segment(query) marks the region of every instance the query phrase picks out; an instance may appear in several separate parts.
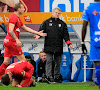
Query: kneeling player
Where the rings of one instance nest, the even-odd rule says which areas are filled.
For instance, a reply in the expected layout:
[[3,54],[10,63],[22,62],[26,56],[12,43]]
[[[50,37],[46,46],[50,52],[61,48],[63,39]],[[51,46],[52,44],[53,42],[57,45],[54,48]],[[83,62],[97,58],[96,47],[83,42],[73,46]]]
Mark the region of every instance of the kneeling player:
[[[31,79],[32,77],[33,71],[34,73],[34,67],[31,65],[32,64],[26,61],[20,61],[15,63],[14,63],[8,66],[5,72],[5,73],[1,78],[1,82],[6,85],[9,85],[11,82],[11,80],[12,82],[12,86],[14,87],[22,87],[35,86],[36,85],[35,81]],[[13,78],[13,82],[12,80],[12,76]]]

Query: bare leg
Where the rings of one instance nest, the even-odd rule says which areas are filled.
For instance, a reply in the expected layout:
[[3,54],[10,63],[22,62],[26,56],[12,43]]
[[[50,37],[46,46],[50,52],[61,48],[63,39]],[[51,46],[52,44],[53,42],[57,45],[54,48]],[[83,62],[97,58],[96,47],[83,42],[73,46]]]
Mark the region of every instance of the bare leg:
[[9,64],[11,60],[11,58],[9,57],[4,57],[4,61],[1,65],[0,68],[0,80],[2,76],[5,72],[5,70]]
[[26,59],[24,55],[24,54],[20,55],[16,55],[16,57],[20,60],[25,60],[26,62]]
[[11,58],[9,57],[4,57],[4,63],[5,63],[9,65],[11,60]]

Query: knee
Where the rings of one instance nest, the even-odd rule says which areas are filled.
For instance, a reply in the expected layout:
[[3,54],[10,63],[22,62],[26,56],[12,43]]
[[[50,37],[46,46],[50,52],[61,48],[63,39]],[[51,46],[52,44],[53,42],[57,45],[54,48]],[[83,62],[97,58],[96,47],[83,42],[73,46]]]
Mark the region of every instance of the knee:
[[10,60],[4,60],[4,64],[5,62],[8,66],[10,64]]
[[9,64],[10,64],[11,58],[9,57],[4,57],[4,63]]

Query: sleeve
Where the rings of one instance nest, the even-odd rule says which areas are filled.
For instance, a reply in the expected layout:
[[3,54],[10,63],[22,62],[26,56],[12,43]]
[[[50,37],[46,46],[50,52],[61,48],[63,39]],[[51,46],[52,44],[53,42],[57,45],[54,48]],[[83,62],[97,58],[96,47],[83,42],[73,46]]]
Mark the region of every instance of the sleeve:
[[34,60],[34,72],[36,69],[36,62]]
[[39,31],[44,30],[45,33],[46,27],[46,21],[44,21],[40,26]]
[[38,77],[42,77],[42,73],[43,69],[42,71],[42,66],[41,62],[38,62]]
[[34,69],[33,65],[29,62],[26,63],[28,63],[26,67],[28,71],[27,72],[31,75],[33,75],[34,71]]
[[82,19],[86,21],[90,21],[89,20],[88,8],[83,11]]
[[14,15],[12,15],[9,19],[9,23],[16,24],[17,20],[17,17]]
[[24,78],[24,82],[20,85],[23,87],[25,87],[30,80],[32,76],[33,75],[31,75],[27,72],[24,71],[25,75]]
[[34,68],[34,72],[36,69],[36,62],[33,60],[31,60],[31,64],[32,64]]
[[26,70],[28,71],[24,71],[23,69],[23,73],[20,74],[23,74],[23,78],[24,82],[20,85],[23,87],[25,87],[30,80],[34,71],[34,68],[31,63],[27,62],[26,61],[27,66],[26,64]]
[[68,46],[69,45],[71,44],[69,36],[68,29],[67,25],[64,23],[63,36],[64,39]]

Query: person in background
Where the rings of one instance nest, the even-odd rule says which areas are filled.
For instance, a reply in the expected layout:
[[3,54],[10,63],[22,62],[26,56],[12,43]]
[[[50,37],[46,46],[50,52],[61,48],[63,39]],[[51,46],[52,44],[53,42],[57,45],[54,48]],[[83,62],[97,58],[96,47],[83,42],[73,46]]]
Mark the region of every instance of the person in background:
[[1,76],[4,74],[5,70],[9,64],[11,60],[12,57],[15,56],[19,59],[17,60],[26,60],[22,50],[22,48],[21,50],[22,44],[19,39],[20,31],[21,28],[26,31],[33,34],[37,34],[41,36],[46,36],[46,33],[38,32],[30,28],[23,24],[19,16],[24,13],[24,9],[25,11],[23,4],[21,3],[17,3],[16,5],[15,3],[14,9],[14,13],[10,16],[7,30],[7,34],[4,40],[4,49],[5,47],[4,56],[4,62],[1,64],[0,69],[0,78],[1,80]]
[[27,62],[29,62],[33,65],[34,69],[34,72],[32,76],[36,77],[36,71],[35,73],[36,69],[36,62],[33,60],[32,60],[30,55],[26,55],[25,57]]
[[[45,20],[40,26],[39,32],[40,31],[44,30],[44,32],[48,34],[47,35],[45,38],[44,45],[44,52],[45,52],[47,56],[46,65],[46,75],[49,81],[50,79],[50,82],[54,82],[55,79],[55,82],[59,82],[57,83],[61,82],[60,77],[59,79],[60,75],[60,70],[61,56],[63,52],[63,39],[64,39],[68,46],[68,47],[73,48],[73,47],[70,40],[67,26],[65,22],[64,22],[60,19],[59,18],[61,11],[62,10],[58,7],[57,7],[53,9],[52,12],[52,17],[48,19]],[[55,64],[54,69],[54,76],[53,78],[52,71],[52,65],[53,65],[52,63],[53,59]],[[37,40],[39,38],[41,37],[38,35],[35,36]]]
[[89,5],[83,12],[83,16],[82,17],[83,21],[82,34],[82,43],[81,41],[82,46],[82,50],[85,55],[87,52],[86,45],[85,47],[85,42],[84,42],[87,30],[88,23],[90,23],[90,35],[91,39],[90,44],[90,61],[94,61],[95,65],[95,72],[97,80],[98,86],[99,86],[99,90],[100,90],[100,7],[99,9],[100,5],[100,0],[94,0],[95,2]]
[[1,53],[1,49],[0,52],[0,66],[2,64],[4,60],[4,57]]
[[38,63],[38,80],[36,81],[41,82],[43,81],[42,75],[43,77],[43,73],[45,78],[45,72],[46,60],[47,59],[46,54],[46,53],[42,51],[39,53],[40,61]]

